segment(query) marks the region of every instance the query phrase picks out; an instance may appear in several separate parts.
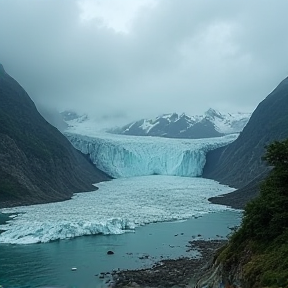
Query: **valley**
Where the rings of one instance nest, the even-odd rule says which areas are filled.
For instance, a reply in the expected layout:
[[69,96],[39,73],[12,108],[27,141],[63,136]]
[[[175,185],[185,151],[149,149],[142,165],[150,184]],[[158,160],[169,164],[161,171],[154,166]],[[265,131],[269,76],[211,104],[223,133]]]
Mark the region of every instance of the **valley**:
[[288,55],[288,1],[254,1],[136,0],[0,0],[0,288],[247,288],[288,288]]

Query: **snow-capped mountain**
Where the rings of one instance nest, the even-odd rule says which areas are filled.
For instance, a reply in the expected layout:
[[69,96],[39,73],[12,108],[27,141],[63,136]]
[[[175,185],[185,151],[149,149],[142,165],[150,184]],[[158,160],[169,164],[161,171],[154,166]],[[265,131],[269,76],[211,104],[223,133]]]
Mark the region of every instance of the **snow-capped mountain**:
[[110,129],[107,132],[118,134],[142,136],[158,136],[172,138],[191,138],[195,139],[202,138],[206,138],[222,136],[226,134],[241,132],[247,123],[252,113],[233,113],[223,114],[211,108],[202,115],[189,116],[184,113],[180,115],[176,113],[160,115],[154,119],[143,119],[126,125],[121,127]]

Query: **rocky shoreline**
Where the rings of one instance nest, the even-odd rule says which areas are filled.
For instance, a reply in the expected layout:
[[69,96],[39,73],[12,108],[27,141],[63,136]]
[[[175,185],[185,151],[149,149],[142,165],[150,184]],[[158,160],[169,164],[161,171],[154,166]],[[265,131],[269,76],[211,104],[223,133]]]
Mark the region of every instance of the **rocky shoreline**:
[[215,240],[191,240],[187,246],[187,252],[191,250],[196,250],[200,253],[201,257],[193,258],[187,258],[169,259],[163,260],[155,264],[151,268],[132,270],[113,271],[112,275],[112,281],[111,279],[107,281],[107,285],[111,285],[108,287],[187,287],[194,287],[194,286],[199,278],[212,262],[215,251],[227,243],[227,240],[219,239]]

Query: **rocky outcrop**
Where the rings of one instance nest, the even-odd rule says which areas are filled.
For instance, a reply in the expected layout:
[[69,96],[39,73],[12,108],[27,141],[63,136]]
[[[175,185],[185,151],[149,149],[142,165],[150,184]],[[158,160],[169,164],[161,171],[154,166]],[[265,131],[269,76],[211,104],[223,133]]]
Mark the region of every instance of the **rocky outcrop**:
[[245,279],[243,271],[244,270],[244,266],[251,258],[251,251],[247,247],[242,254],[242,258],[237,262],[232,264],[230,263],[225,265],[218,259],[222,257],[221,256],[215,259],[211,266],[203,272],[201,276],[196,283],[195,288],[205,288],[203,287],[216,288],[222,287],[231,288],[249,288],[249,286]]
[[106,174],[101,171],[96,169],[84,155],[72,147],[69,141],[55,128],[48,123],[38,112],[33,102],[23,88],[11,77],[6,72],[1,64],[0,71],[0,181],[0,207],[41,203],[68,199],[72,196],[74,192],[78,192],[96,190],[92,183],[110,179]]
[[197,283],[194,288],[202,288],[207,287],[212,288],[227,287],[240,288],[240,287],[244,288],[241,277],[241,270],[239,266],[237,270],[227,274],[226,274],[223,268],[223,264],[214,264],[211,268],[206,271],[203,275],[197,282]]

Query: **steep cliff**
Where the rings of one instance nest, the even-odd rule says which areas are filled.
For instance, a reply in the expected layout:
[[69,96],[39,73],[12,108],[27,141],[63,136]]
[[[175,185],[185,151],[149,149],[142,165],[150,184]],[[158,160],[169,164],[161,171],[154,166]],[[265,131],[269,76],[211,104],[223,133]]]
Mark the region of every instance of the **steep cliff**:
[[241,133],[237,140],[225,147],[217,149],[208,153],[205,168],[204,166],[203,177],[213,179],[236,188],[242,188],[254,181],[255,189],[252,189],[253,193],[257,193],[257,178],[262,179],[266,176],[269,170],[261,158],[267,145],[276,140],[282,140],[288,137],[288,78],[286,78],[261,102],[253,113],[249,121]]
[[38,112],[33,102],[23,88],[10,76],[5,71],[2,65],[0,65],[0,176],[0,207],[24,204],[32,204],[69,199],[73,193],[95,189],[92,183],[110,179],[106,174],[101,171],[96,169],[83,154],[73,148],[69,141],[55,128],[48,123]]

